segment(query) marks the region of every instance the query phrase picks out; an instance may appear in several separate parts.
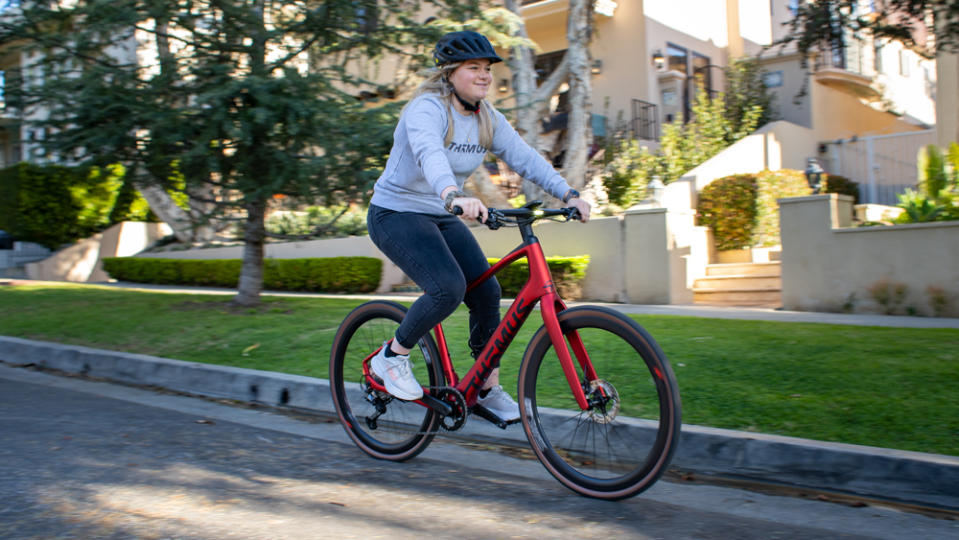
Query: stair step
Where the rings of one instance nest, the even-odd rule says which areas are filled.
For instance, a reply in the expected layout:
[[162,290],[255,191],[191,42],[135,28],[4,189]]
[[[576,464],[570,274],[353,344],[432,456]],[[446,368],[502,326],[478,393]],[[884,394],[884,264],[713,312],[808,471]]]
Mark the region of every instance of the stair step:
[[693,291],[702,290],[755,290],[760,291],[777,290],[781,290],[782,286],[782,278],[778,276],[733,275],[732,275],[728,276],[712,276],[698,279],[694,282]]
[[766,307],[779,307],[782,305],[781,290],[762,291],[752,290],[694,290],[694,303],[702,305],[731,306]]
[[714,264],[706,265],[706,276],[735,276],[739,275],[766,276],[781,276],[781,262],[776,262],[752,263],[736,263]]

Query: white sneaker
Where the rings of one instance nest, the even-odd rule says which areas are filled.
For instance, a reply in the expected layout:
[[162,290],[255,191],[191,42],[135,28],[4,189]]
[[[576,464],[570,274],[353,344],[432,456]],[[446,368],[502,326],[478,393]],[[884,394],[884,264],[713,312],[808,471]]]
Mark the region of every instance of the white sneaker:
[[387,342],[371,360],[370,365],[374,374],[381,378],[388,393],[402,400],[416,400],[423,397],[423,389],[413,376],[411,364],[408,355],[398,355],[390,357],[384,356],[390,344]]
[[508,393],[504,391],[501,385],[497,385],[492,387],[486,397],[477,399],[477,404],[483,406],[505,421],[512,421],[520,418],[519,406]]

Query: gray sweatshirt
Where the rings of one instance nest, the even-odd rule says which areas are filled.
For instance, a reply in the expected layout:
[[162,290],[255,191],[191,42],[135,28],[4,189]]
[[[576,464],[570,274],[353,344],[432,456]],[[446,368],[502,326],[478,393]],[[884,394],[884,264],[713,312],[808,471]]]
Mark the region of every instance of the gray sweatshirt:
[[[494,135],[490,149],[479,146],[478,123],[475,114],[463,115],[453,109],[451,113],[443,98],[435,94],[424,94],[411,101],[402,113],[394,134],[394,142],[385,168],[375,185],[371,203],[387,209],[437,215],[446,214],[441,194],[449,185],[461,190],[465,181],[482,163],[488,151],[500,158],[522,177],[533,181],[558,199],[564,196],[571,187],[543,157],[525,142],[499,111],[493,110]],[[454,136],[449,145],[444,145],[448,124],[448,114],[453,114]]]

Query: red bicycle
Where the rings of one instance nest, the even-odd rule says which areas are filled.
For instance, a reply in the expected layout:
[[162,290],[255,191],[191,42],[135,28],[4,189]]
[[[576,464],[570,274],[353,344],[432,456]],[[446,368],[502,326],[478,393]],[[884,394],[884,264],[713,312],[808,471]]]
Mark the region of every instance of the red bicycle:
[[633,496],[652,486],[666,470],[677,447],[681,425],[681,402],[674,374],[661,348],[637,322],[618,312],[601,306],[567,307],[557,293],[538,239],[533,234],[533,222],[545,218],[564,218],[568,221],[578,216],[576,209],[538,209],[538,201],[518,209],[490,210],[486,225],[493,230],[507,224],[518,227],[524,242],[471,284],[473,288],[523,256],[529,262],[529,277],[489,341],[465,376],[460,379],[453,367],[442,325],[420,339],[411,356],[417,380],[430,381],[421,400],[406,402],[389,395],[368,364],[383,343],[391,339],[407,308],[390,301],[371,301],[356,308],[341,323],[333,343],[330,362],[331,393],[337,413],[351,439],[364,451],[375,458],[397,461],[407,460],[422,452],[440,430],[458,431],[473,413],[505,429],[508,424],[475,402],[479,389],[538,303],[544,323],[528,342],[519,372],[518,392],[523,430],[537,458],[559,482],[581,495],[604,499],[619,499]]

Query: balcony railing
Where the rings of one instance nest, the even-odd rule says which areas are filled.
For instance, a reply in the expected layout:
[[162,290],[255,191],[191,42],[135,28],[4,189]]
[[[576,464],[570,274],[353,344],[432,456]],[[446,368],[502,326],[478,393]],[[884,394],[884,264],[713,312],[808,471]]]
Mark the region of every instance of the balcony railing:
[[635,138],[646,140],[658,140],[659,136],[659,126],[657,109],[657,105],[638,99],[632,99],[632,118],[630,127]]

